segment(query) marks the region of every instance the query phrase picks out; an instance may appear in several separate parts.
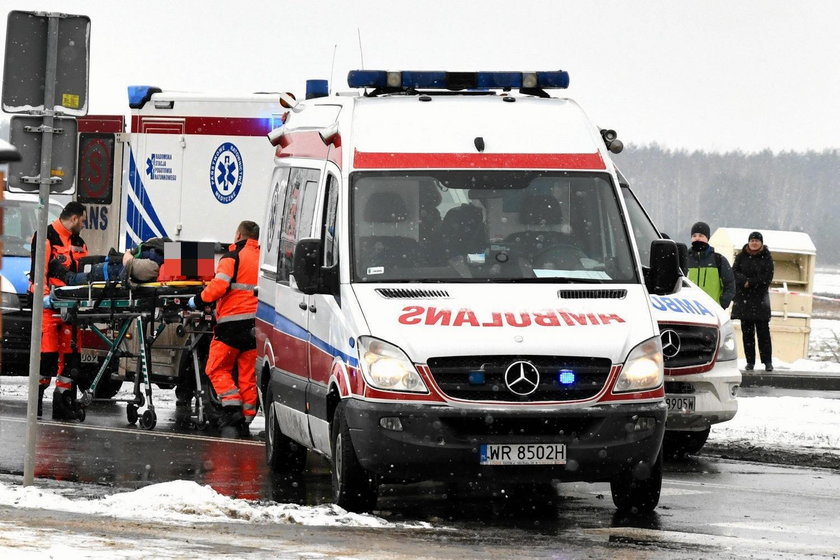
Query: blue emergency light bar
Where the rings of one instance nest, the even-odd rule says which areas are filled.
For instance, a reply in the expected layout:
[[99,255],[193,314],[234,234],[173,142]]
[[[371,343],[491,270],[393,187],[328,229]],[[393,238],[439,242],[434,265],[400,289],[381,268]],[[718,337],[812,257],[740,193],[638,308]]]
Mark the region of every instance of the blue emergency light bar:
[[149,101],[154,93],[160,93],[162,89],[152,86],[141,85],[139,86],[128,86],[129,107],[133,109],[140,109]]
[[348,86],[355,88],[419,89],[440,89],[453,90],[476,89],[511,89],[515,88],[532,89],[563,89],[569,87],[569,73],[564,71],[530,72],[483,72],[408,71],[353,70],[348,73]]

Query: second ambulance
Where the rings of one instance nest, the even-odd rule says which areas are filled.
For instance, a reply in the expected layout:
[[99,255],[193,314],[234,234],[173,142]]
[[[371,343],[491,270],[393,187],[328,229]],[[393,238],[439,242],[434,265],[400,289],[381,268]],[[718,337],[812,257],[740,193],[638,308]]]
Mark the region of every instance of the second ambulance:
[[309,449],[332,460],[334,500],[343,507],[361,512],[375,507],[379,484],[425,480],[542,484],[558,481],[609,481],[615,505],[621,510],[650,511],[658,504],[662,478],[662,443],[666,417],[662,342],[649,297],[673,295],[682,285],[677,248],[671,240],[655,239],[642,251],[650,257],[643,264],[610,150],[615,135],[592,124],[575,101],[548,96],[547,90],[567,87],[566,72],[482,72],[474,73],[354,71],[347,78],[353,93],[307,97],[284,114],[285,124],[268,134],[276,152],[263,227],[257,327],[258,381],[265,405],[268,459],[274,471],[301,472]]

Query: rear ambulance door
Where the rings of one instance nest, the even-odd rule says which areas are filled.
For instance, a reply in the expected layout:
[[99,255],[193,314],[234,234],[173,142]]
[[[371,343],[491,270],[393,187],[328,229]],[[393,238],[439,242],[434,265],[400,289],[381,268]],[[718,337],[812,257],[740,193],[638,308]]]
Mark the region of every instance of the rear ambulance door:
[[[334,345],[337,342],[330,337],[340,330],[341,308],[338,294],[328,294],[316,293],[309,297],[309,329],[311,338],[309,347],[310,379],[307,395],[310,431],[316,449],[330,449],[330,432],[327,420],[327,396],[333,360],[337,352]],[[316,219],[316,229],[313,235],[320,238],[323,244],[321,265],[323,273],[332,277],[332,286],[338,287],[339,241],[338,220],[341,186],[341,175],[337,165],[328,162],[326,169],[323,194],[315,211]]]
[[117,248],[119,244],[123,158],[123,138],[125,119],[123,115],[91,115],[78,119],[78,155],[76,200],[85,205],[87,213],[87,224],[83,235],[90,255],[105,255],[111,247]]
[[309,374],[309,313],[310,297],[296,289],[292,272],[293,255],[298,240],[312,236],[313,220],[321,172],[317,168],[291,167],[280,222],[274,299],[275,311],[273,334],[273,343],[275,355],[275,367],[272,380],[274,386],[281,389],[274,395],[278,404],[277,415],[283,430],[289,436],[303,443],[311,443],[306,418],[306,390]]

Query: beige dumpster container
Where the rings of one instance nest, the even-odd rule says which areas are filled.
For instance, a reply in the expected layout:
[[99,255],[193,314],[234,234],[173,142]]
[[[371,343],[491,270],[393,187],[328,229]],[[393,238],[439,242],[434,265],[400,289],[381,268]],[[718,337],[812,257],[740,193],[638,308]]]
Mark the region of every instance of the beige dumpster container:
[[[808,358],[814,277],[816,268],[816,249],[809,235],[802,232],[767,230],[759,228],[718,228],[711,237],[710,244],[733,264],[735,257],[747,242],[750,231],[762,232],[765,244],[771,252],[774,262],[774,277],[770,290],[772,316],[770,325],[774,357],[786,363]],[[739,321],[735,321],[739,345],[739,357],[743,357]]]

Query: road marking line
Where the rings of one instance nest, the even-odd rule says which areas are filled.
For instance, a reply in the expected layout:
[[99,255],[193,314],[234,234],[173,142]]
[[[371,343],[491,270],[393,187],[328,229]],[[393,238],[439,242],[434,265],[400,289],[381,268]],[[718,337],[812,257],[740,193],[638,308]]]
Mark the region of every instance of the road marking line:
[[[43,425],[69,427],[97,431],[116,432],[128,434],[143,435],[147,435],[157,437],[163,437],[201,441],[222,441],[233,444],[259,446],[265,445],[262,441],[254,441],[234,439],[228,439],[217,437],[175,433],[173,432],[161,432],[149,431],[138,428],[132,429],[126,428],[86,425],[83,423],[76,423],[70,424],[61,422],[46,420],[39,420],[38,424]],[[25,423],[26,419],[4,416],[0,416],[0,420],[21,423]]]

